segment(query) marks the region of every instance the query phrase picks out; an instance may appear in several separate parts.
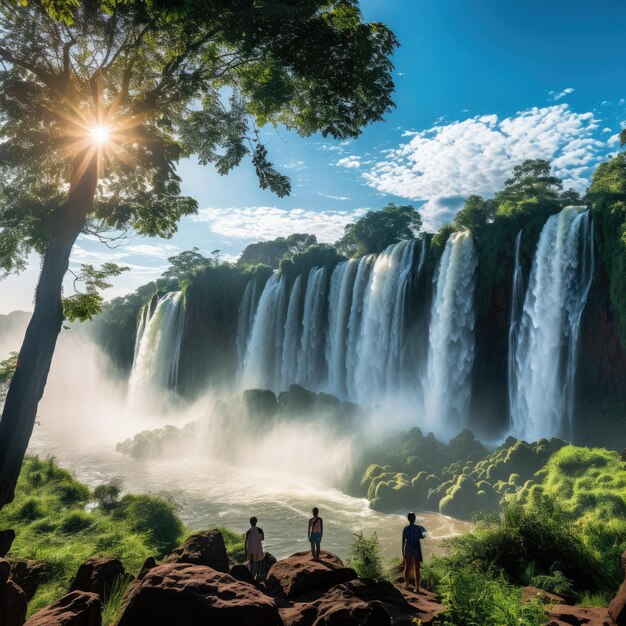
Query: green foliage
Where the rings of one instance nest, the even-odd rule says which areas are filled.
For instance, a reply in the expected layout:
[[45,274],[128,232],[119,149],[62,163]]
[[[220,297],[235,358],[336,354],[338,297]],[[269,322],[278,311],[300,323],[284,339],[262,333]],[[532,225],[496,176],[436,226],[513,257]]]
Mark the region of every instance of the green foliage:
[[177,515],[174,504],[170,501],[162,498],[142,494],[140,495],[127,495],[123,497],[118,508],[114,510],[113,517],[125,519],[131,530],[148,536],[157,549],[159,558],[175,548],[181,542],[184,527]]
[[117,507],[119,503],[119,497],[121,489],[119,481],[112,481],[110,482],[101,484],[94,489],[93,496],[94,499],[100,508],[106,511],[110,511]]
[[11,380],[14,374],[17,364],[19,356],[17,352],[11,352],[9,358],[6,359],[0,362],[0,385],[4,384],[8,384]]
[[113,583],[109,595],[103,599],[102,620],[103,626],[112,626],[117,623],[125,606],[125,598],[131,579],[129,576],[118,576]]
[[270,266],[274,269],[278,268],[281,260],[289,257],[297,253],[303,252],[311,246],[317,244],[317,239],[315,235],[300,233],[296,233],[286,237],[279,237],[273,240],[253,243],[245,247],[237,262],[240,265],[251,265],[262,264]]
[[162,278],[168,281],[176,281],[179,285],[185,280],[189,279],[196,274],[204,269],[213,265],[213,261],[199,253],[199,249],[194,246],[191,250],[185,251],[174,256],[168,257],[169,267],[162,273]]
[[467,566],[449,572],[443,580],[441,590],[443,603],[446,607],[445,612],[436,621],[442,626],[520,626],[544,626],[546,619],[544,609],[538,601],[523,602],[520,590],[510,585],[504,578],[477,571],[471,567]]
[[306,276],[312,267],[324,266],[331,269],[339,262],[346,258],[341,256],[333,246],[326,244],[316,244],[308,247],[305,251],[295,253],[289,258],[284,258],[280,263],[280,272],[294,279],[297,275]]
[[626,290],[624,286],[626,282],[626,153],[620,153],[612,159],[599,165],[595,171],[588,193],[595,227],[599,266],[598,271],[608,285],[612,304],[617,314],[622,345],[626,347]]
[[59,529],[62,533],[69,534],[75,534],[88,528],[92,524],[92,519],[90,515],[82,511],[71,511],[62,517],[59,525]]
[[397,205],[391,203],[377,211],[370,211],[353,223],[346,225],[344,235],[336,244],[337,248],[341,253],[351,257],[358,257],[373,253],[379,253],[389,246],[400,241],[415,238],[422,225],[421,214],[411,205]]
[[[102,311],[103,298],[99,292],[112,286],[106,279],[116,277],[131,268],[121,267],[113,263],[104,263],[100,269],[96,269],[92,264],[82,264],[80,273],[75,275],[74,286],[76,293],[63,299],[63,309],[65,318],[72,322],[77,320],[83,322],[91,319]],[[82,283],[84,286],[82,291],[77,288],[77,283]]]
[[380,542],[375,531],[371,536],[367,537],[361,532],[356,532],[353,541],[350,546],[348,556],[348,564],[355,570],[359,577],[371,579],[382,580],[387,579],[387,573],[382,562]]

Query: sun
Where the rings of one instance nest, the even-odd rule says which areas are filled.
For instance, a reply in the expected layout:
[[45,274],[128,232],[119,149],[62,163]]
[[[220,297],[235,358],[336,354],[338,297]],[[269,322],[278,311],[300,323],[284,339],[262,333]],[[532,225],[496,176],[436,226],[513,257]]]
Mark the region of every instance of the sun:
[[99,125],[90,129],[90,134],[93,142],[98,145],[102,145],[109,141],[110,137],[110,132],[108,128],[104,126]]

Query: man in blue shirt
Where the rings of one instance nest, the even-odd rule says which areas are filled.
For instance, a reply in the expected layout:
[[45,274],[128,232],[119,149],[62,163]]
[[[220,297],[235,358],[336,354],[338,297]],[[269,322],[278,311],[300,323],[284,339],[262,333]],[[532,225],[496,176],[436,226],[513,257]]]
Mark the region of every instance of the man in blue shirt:
[[415,578],[415,592],[419,594],[420,584],[420,566],[423,559],[421,548],[420,540],[426,536],[426,529],[419,525],[415,524],[416,516],[411,512],[406,516],[410,524],[403,529],[402,538],[402,553],[404,561],[404,577],[406,590],[410,590],[410,585],[411,569],[414,568]]

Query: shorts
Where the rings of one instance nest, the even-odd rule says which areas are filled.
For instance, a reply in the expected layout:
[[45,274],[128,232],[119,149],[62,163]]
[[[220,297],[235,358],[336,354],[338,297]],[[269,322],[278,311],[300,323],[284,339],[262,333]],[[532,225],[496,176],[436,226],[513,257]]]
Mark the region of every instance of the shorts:
[[322,537],[321,533],[311,533],[310,538],[310,542],[313,548],[318,549],[319,549]]
[[248,553],[247,556],[249,561],[252,562],[258,562],[263,560],[264,558],[264,554],[262,553]]

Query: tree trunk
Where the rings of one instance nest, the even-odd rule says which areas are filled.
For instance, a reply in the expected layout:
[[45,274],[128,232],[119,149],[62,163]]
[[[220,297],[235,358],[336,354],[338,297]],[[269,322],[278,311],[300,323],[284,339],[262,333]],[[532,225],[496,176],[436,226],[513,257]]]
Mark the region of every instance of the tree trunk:
[[60,210],[55,232],[43,256],[43,262],[36,293],[34,311],[26,332],[18,359],[17,367],[8,391],[0,424],[0,509],[13,500],[15,487],[35,422],[38,405],[44,391],[57,339],[64,319],[62,305],[62,283],[68,268],[71,250],[84,225],[86,216],[93,210],[93,201],[98,178],[96,157],[85,167],[75,169],[82,172],[79,179],[72,184],[67,200]]

